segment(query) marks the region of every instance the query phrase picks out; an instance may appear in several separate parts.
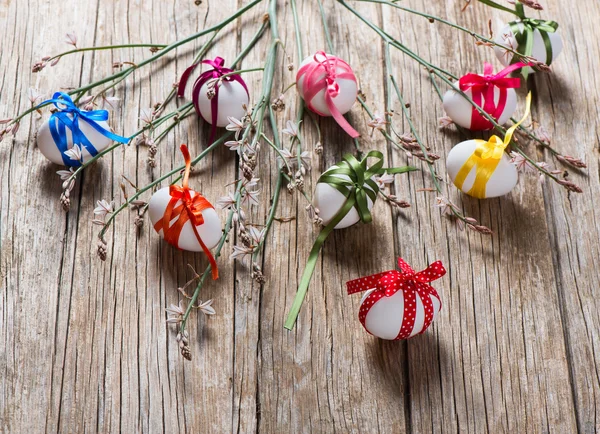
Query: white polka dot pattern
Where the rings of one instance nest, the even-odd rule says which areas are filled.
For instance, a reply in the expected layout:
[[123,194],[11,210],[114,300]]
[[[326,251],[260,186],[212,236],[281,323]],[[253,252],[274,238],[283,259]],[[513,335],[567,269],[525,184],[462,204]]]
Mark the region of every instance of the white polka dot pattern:
[[[436,314],[441,308],[441,301],[437,292],[429,283],[445,275],[446,271],[439,260],[417,274],[403,259],[399,258],[398,264],[401,271],[392,270],[347,282],[347,290],[349,294],[371,290],[362,301],[359,313],[359,320],[368,332],[376,336],[386,339],[405,339],[424,332],[431,324]],[[382,308],[372,309],[377,303],[396,303],[404,307],[401,319],[392,313],[395,309]],[[375,318],[375,321],[370,321],[371,328],[367,326],[367,315],[386,312],[390,318]],[[400,290],[404,298],[399,300],[395,297],[391,298]],[[395,338],[389,334],[390,326],[394,331]],[[398,324],[397,329],[393,329],[394,324]],[[432,297],[438,300],[433,304]],[[373,326],[379,323],[382,327]]]

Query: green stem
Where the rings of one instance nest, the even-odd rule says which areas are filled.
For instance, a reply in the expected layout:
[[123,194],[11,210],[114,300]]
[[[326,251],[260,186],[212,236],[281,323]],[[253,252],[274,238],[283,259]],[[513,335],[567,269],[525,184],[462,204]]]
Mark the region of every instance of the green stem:
[[334,53],[334,49],[328,25],[326,21],[326,14],[325,14],[321,0],[318,0],[319,9],[323,25],[325,35],[330,55]]
[[165,44],[149,44],[143,43],[141,44],[131,44],[113,45],[94,47],[90,47],[78,48],[53,56],[46,60],[46,62],[51,62],[51,61],[64,56],[81,52],[94,51],[109,50],[113,49],[134,48],[163,48],[168,46]]
[[[144,60],[140,63],[92,83],[66,92],[70,95],[84,93],[102,84],[118,79],[124,75],[128,75],[129,73],[157,60],[176,48],[212,32],[218,31],[264,0],[254,0],[233,14],[219,23],[209,28],[203,30],[188,37],[168,45],[154,55],[149,58]],[[24,112],[11,121],[11,125],[17,122],[25,116],[49,104],[48,102],[44,102]]]

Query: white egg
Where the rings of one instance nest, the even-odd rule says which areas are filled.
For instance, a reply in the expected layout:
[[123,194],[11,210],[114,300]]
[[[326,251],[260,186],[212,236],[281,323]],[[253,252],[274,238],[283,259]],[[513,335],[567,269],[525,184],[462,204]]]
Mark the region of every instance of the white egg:
[[[358,94],[358,87],[355,79],[338,78],[336,81],[339,86],[339,92],[337,96],[333,97],[333,102],[335,106],[341,114],[345,114],[351,109],[355,102]],[[312,104],[313,108],[322,116],[331,116],[331,112],[327,106],[325,99],[325,95],[326,87],[315,95],[310,101],[305,102]],[[306,100],[304,96],[304,74],[296,76],[298,90],[302,98]],[[303,66],[312,62],[316,63],[313,56],[308,56],[301,64],[299,71]],[[346,68],[340,67],[339,64],[336,68],[336,73],[346,72]],[[327,75],[322,67],[321,72],[318,76],[319,80]],[[332,56],[328,54],[327,56]]]
[[[209,208],[202,211],[202,215],[204,219],[204,224],[196,226],[199,235],[205,245],[210,249],[214,248],[219,242],[222,235],[221,224],[219,217],[213,208]],[[159,190],[151,197],[148,211],[153,227],[163,218],[166,209],[171,199],[168,186]],[[178,242],[178,247],[183,250],[197,252],[203,250],[194,233],[191,221],[187,220],[181,231]],[[164,238],[163,229],[157,232]],[[190,191],[192,198],[198,193]],[[182,201],[178,201],[176,206],[180,205]],[[174,224],[176,217],[170,223]]]
[[[63,160],[62,153],[58,148],[52,136],[50,129],[50,121],[48,120],[42,124],[37,133],[37,146],[44,156],[53,163],[61,165],[66,165]],[[79,123],[80,129],[97,151],[100,152],[107,148],[112,142],[112,140],[103,135],[95,129],[86,121],[80,118]],[[72,148],[73,145],[71,132],[67,127],[66,132],[68,149]],[[84,163],[92,158],[89,152],[84,148],[82,153]],[[111,131],[106,121],[96,121],[97,124],[106,130]],[[58,123],[59,121],[56,117],[53,122]],[[68,157],[65,158],[69,161]]]
[[[346,197],[339,191],[325,182],[318,182],[315,190],[313,200],[313,204],[319,211],[319,217],[323,219],[323,223],[326,225],[333,219],[346,202]],[[336,225],[334,229],[342,229],[354,225],[360,221],[360,217],[355,207],[352,207],[343,219]],[[370,211],[373,206],[373,202],[367,195],[367,206]],[[350,179],[345,175],[335,174],[334,176],[348,180]],[[329,170],[339,167],[333,165]],[[369,186],[365,184],[365,188],[372,190]]]
[[[485,198],[491,198],[501,196],[509,193],[516,185],[518,181],[518,173],[516,168],[510,161],[509,157],[504,153],[495,170],[491,176],[486,186],[486,191]],[[468,140],[460,143],[451,149],[447,158],[447,171],[452,181],[456,184],[455,180],[457,175],[461,168],[474,152],[478,144],[476,140]],[[464,181],[462,187],[456,186],[466,193],[470,190],[474,183],[475,179],[477,165],[475,165]]]
[[[224,127],[229,124],[228,117],[232,117],[236,119],[241,120],[246,113],[244,106],[249,106],[249,97],[245,88],[238,81],[224,81],[219,85],[218,96],[218,113],[216,127]],[[201,115],[208,124],[212,124],[212,100],[208,98],[207,93],[212,80],[210,80],[202,85],[198,98],[198,104]]]
[[[546,48],[539,30],[535,29],[534,32],[532,53],[532,57],[538,61],[549,65],[556,59],[563,49],[563,42],[559,32],[547,33],[549,38],[552,49],[552,58],[547,60]],[[498,34],[494,42],[516,50],[519,45],[508,23]],[[507,51],[501,47],[496,46],[494,49],[497,57],[503,65],[507,66],[512,63],[513,53]],[[520,31],[524,27],[522,23],[516,22]]]
[[[480,120],[485,118],[478,112],[473,113],[474,107],[461,93],[451,89],[444,95],[443,102],[443,107],[448,116],[458,125],[467,129],[471,129],[473,116],[477,116]],[[513,115],[517,107],[517,96],[514,89],[510,88],[507,91],[506,103],[501,115],[497,121],[500,125],[505,124]],[[496,105],[500,98],[500,89],[494,86],[494,101]],[[472,99],[472,90],[469,89],[464,92],[468,97]],[[483,98],[479,105],[483,108],[484,102]],[[453,85],[458,89],[458,84]],[[486,130],[492,129],[492,126]]]
[[[361,309],[366,300],[368,302],[365,306],[369,309],[366,315],[364,324],[366,329],[373,335],[382,339],[390,340],[394,340],[399,336],[404,318],[405,309],[404,302],[404,293],[401,289],[389,297],[383,297],[376,301],[371,305],[367,298],[376,289],[371,289],[365,293],[361,301]],[[420,295],[415,293],[416,307],[415,318],[413,328],[409,337],[412,337],[424,331],[425,315],[424,305]],[[434,320],[441,308],[441,303],[439,299],[432,294],[430,296],[433,306],[433,318]]]

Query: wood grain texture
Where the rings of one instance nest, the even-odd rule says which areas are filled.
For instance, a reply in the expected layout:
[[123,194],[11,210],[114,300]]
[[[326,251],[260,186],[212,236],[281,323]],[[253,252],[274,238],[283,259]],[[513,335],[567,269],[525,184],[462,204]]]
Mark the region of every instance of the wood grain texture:
[[[139,231],[133,224],[134,214],[125,210],[108,233],[109,257],[104,264],[95,257],[97,228],[90,223],[97,199],[123,200],[119,186],[124,176],[142,187],[182,162],[176,145],[187,142],[195,155],[205,148],[209,128],[194,116],[183,121],[159,146],[156,169],[146,166],[147,149],[132,146],[118,150],[87,169],[72,193],[71,211],[64,213],[58,200],[62,189],[55,170],[35,147],[35,132],[44,119],[35,114],[22,123],[19,133],[0,144],[0,432],[319,432],[396,433],[457,432],[480,433],[595,432],[600,430],[600,318],[598,258],[600,254],[600,169],[597,120],[600,115],[600,55],[599,4],[574,5],[566,0],[545,0],[543,17],[556,18],[566,47],[550,75],[537,74],[532,81],[535,96],[533,118],[551,131],[554,145],[565,154],[584,157],[590,169],[570,175],[585,191],[571,196],[554,183],[540,184],[535,176],[525,177],[508,197],[478,202],[449,188],[453,202],[496,232],[491,238],[460,230],[434,207],[435,195],[421,190],[433,186],[425,171],[398,177],[393,190],[413,207],[397,212],[380,200],[374,207],[375,223],[335,232],[326,242],[295,330],[289,333],[282,326],[317,231],[306,214],[304,198],[283,191],[277,216],[294,219],[274,223],[261,261],[268,282],[262,287],[253,282],[247,266],[227,260],[235,240],[233,232],[220,260],[220,280],[206,283],[200,299],[213,299],[217,315],[208,318],[194,314],[189,324],[193,362],[181,359],[173,330],[165,325],[165,308],[182,297],[176,289],[192,277],[187,264],[201,271],[207,264],[203,255],[179,252],[160,241],[148,223]],[[27,88],[37,88],[47,97],[60,87],[75,87],[111,73],[113,62],[148,58],[149,51],[141,48],[80,54],[62,59],[56,66],[32,75],[31,66],[42,57],[66,50],[63,33],[74,29],[82,46],[148,42],[168,43],[208,27],[230,15],[247,1],[170,0],[83,2],[48,0],[0,1],[0,119],[28,109]],[[418,269],[440,258],[450,272],[436,284],[444,305],[430,332],[406,342],[381,342],[365,333],[356,318],[360,297],[345,296],[345,281],[391,268],[400,254]],[[381,6],[355,2],[356,9],[427,59],[458,74],[481,69],[483,61],[496,61],[490,49],[475,46],[471,37],[425,19]],[[381,39],[334,0],[323,1],[336,53],[353,65],[370,108],[383,113],[387,94]],[[112,128],[128,135],[138,129],[140,111],[161,101],[201,46],[202,38],[135,73],[115,94],[123,100],[111,117]],[[393,51],[393,70],[421,137],[440,156],[463,138],[457,132],[438,130],[437,119],[444,112],[425,72],[409,58]],[[291,5],[283,0],[278,3],[278,20],[285,53],[279,59],[273,93],[278,93],[295,78],[286,65],[327,46],[316,1],[298,1],[304,53],[297,53]],[[224,193],[238,172],[232,153],[223,146],[196,166],[191,184],[213,202]],[[475,3],[461,13],[463,1],[433,2],[410,0],[402,2],[486,34],[488,20],[510,17]],[[312,155],[312,170],[306,178],[306,190],[311,192],[320,173],[355,147],[331,119],[318,119],[325,153]],[[267,6],[265,1],[221,33],[209,54],[232,60],[259,27]],[[250,222],[263,223],[278,175],[272,151],[265,146],[260,153],[261,205],[249,215]],[[393,149],[378,134],[370,135],[366,116],[357,103],[349,118],[362,133],[360,148],[382,150],[391,164],[406,165],[407,157]],[[270,41],[267,33],[242,64],[249,68],[262,65]],[[295,116],[297,98],[290,92],[278,120],[280,127]],[[304,136],[309,151],[319,137],[308,119]],[[260,73],[245,77],[254,96],[262,84]],[[399,132],[409,132],[396,102],[394,124]],[[530,147],[535,159],[552,161],[545,151]]]

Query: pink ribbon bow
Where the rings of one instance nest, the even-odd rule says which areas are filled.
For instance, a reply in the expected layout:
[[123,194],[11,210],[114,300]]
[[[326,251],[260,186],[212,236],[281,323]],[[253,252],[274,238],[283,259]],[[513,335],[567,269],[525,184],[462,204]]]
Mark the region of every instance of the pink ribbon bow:
[[402,290],[404,294],[404,314],[400,331],[396,339],[404,339],[409,338],[414,328],[416,312],[416,295],[418,294],[423,304],[425,317],[422,332],[426,330],[434,319],[434,309],[430,295],[434,297],[441,301],[437,292],[429,283],[445,275],[446,271],[441,262],[436,261],[424,270],[416,273],[402,258],[398,258],[398,265],[401,271],[391,270],[347,282],[347,291],[349,295],[371,289],[376,289],[369,294],[362,304],[359,313],[359,320],[367,330],[365,323],[367,315],[372,306],[383,297],[390,297]]
[[[356,78],[349,64],[335,56],[329,56],[323,51],[319,51],[313,56],[314,62],[310,62],[299,69],[297,77],[299,78],[304,74],[303,96],[310,110],[322,116],[328,116],[318,111],[312,104],[312,100],[321,90],[325,89],[325,102],[332,116],[336,121],[353,139],[360,135],[346,120],[335,105],[333,99],[339,95],[340,88],[337,79],[346,79],[356,81]],[[321,76],[324,71],[325,73],[324,77]],[[338,68],[343,70],[338,72]]]
[[[233,72],[234,70],[230,68],[223,67],[225,60],[221,57],[217,56],[214,60],[204,60],[200,63],[210,65],[212,68],[202,73],[194,83],[192,97],[193,103],[196,111],[200,116],[199,102],[198,100],[201,88],[208,81],[214,79],[218,79],[225,75]],[[216,133],[218,114],[219,84],[214,87],[214,95],[211,101],[211,124],[212,124],[209,142],[213,143]],[[195,69],[199,63],[195,63],[185,70],[180,80],[178,87],[178,96],[180,97],[184,95],[187,82],[191,74]],[[236,81],[242,85],[248,95],[248,89],[246,84],[239,74],[232,74],[222,79],[225,81]]]
[[[498,121],[506,105],[507,99],[507,89],[520,87],[520,79],[507,77],[511,73],[516,70],[530,65],[520,62],[516,63],[504,69],[497,74],[493,74],[493,66],[486,62],[484,65],[484,76],[470,73],[460,78],[459,83],[459,88],[464,92],[471,89],[473,102],[484,109],[484,111]],[[486,119],[473,106],[472,110],[471,127],[472,130],[488,130],[494,127],[492,123]],[[496,86],[500,91],[498,104],[494,100],[494,94]],[[484,103],[482,106],[482,97]]]

